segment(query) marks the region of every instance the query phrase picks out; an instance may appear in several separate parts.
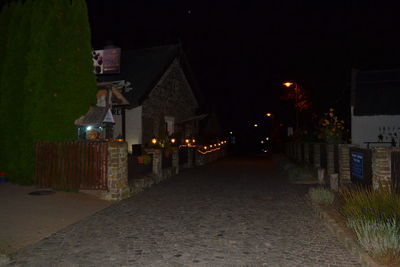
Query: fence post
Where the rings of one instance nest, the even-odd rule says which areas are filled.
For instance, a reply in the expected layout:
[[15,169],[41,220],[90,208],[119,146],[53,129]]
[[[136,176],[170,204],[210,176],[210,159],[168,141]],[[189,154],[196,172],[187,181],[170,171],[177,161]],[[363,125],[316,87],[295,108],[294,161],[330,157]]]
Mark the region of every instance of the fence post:
[[345,186],[351,184],[350,165],[350,149],[349,149],[351,145],[345,144],[339,144],[338,147],[338,151],[339,161],[338,159],[339,167],[339,185],[341,186]]
[[172,166],[175,172],[175,174],[179,174],[179,149],[177,147],[173,147],[172,150]]
[[309,163],[309,143],[304,143],[304,163],[308,165]]
[[391,155],[392,149],[385,147],[376,147],[372,149],[372,185],[374,190],[386,189],[390,190],[392,186],[391,181]]
[[320,144],[318,143],[314,143],[312,144],[313,148],[313,154],[314,158],[313,161],[314,167],[318,169],[319,168],[321,167],[321,163],[320,165],[321,160],[320,157],[321,157],[320,153],[321,155],[320,148]]
[[326,150],[327,154],[327,175],[329,176],[335,172],[334,163],[334,144],[327,144]]

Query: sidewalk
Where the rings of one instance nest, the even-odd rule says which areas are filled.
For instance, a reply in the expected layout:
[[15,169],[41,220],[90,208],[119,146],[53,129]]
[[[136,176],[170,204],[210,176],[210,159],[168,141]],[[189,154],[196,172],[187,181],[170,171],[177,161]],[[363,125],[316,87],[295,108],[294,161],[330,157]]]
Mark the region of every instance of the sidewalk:
[[8,183],[0,183],[0,255],[12,253],[19,249],[35,243],[48,236],[68,226],[109,206],[114,202],[100,200],[88,195],[81,193],[59,192],[49,195],[36,196],[27,194],[38,189],[32,186],[21,186]]

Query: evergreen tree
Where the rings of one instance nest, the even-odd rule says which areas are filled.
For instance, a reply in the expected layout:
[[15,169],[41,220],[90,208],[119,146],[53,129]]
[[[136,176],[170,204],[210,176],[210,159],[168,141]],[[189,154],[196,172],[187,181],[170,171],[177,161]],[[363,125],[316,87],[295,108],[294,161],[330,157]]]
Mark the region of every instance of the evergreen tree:
[[25,140],[27,133],[25,129],[23,107],[25,100],[24,84],[23,80],[27,73],[27,52],[29,49],[30,17],[31,1],[27,1],[23,4],[20,2],[15,2],[11,4],[14,10],[9,25],[9,35],[5,49],[6,53],[4,58],[1,83],[2,93],[1,103],[2,113],[2,122],[4,126],[2,135],[4,136],[2,147],[6,153],[2,159],[7,166],[5,170],[9,173],[8,177],[12,180],[20,179],[20,168],[23,152],[21,149],[21,145]]
[[[2,102],[6,94],[6,90],[10,89],[2,87],[3,71],[5,67],[6,57],[7,53],[6,50],[9,37],[9,27],[11,27],[10,22],[13,16],[15,5],[14,3],[10,5],[6,4],[0,11],[0,55],[0,146],[6,151],[4,146],[6,143],[7,137],[6,133],[7,133],[6,117],[8,113],[6,109],[2,104]],[[7,157],[6,153],[0,153],[0,171],[6,171],[6,163]]]

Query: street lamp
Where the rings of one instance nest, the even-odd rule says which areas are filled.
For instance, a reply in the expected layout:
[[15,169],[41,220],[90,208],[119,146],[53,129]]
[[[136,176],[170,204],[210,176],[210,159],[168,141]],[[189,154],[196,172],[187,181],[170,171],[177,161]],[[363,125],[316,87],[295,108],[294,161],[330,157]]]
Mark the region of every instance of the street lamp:
[[294,90],[295,96],[294,100],[295,104],[295,115],[296,127],[296,131],[299,127],[299,120],[298,103],[299,99],[298,98],[298,85],[295,81],[294,83],[290,82],[286,82],[282,84],[288,88],[290,88],[293,84],[294,86]]

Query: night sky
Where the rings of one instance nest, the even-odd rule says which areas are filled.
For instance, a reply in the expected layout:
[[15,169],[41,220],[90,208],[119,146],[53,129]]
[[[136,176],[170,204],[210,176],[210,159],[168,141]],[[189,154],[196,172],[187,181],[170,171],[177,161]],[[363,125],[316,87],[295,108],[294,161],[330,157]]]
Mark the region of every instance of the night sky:
[[290,109],[279,100],[283,88],[282,82],[289,80],[296,82],[309,93],[312,101],[312,108],[318,113],[332,107],[338,109],[342,116],[349,116],[349,82],[351,68],[372,69],[400,68],[400,5],[393,1],[312,1],[281,0],[277,1],[207,1],[149,0],[145,1],[99,0],[87,0],[89,9],[89,17],[92,29],[93,48],[101,48],[109,41],[123,49],[134,49],[168,44],[181,43],[207,101],[207,108],[216,111],[226,129],[231,129],[248,125],[260,120],[267,111],[276,114],[276,119],[284,121],[289,117]]

